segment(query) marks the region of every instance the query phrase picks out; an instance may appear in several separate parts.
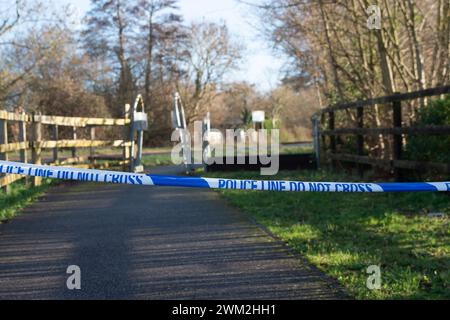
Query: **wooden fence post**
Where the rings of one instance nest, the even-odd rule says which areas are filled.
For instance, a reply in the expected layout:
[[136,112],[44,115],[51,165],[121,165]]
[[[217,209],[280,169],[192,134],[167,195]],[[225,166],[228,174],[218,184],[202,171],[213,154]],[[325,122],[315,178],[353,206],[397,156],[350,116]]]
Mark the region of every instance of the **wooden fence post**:
[[[92,168],[94,168],[96,163],[95,158],[95,148],[91,146],[90,149],[90,160]],[[91,126],[90,129],[90,138],[91,142],[95,140],[95,127]]]
[[313,136],[314,150],[316,162],[316,168],[320,168],[320,119],[319,119],[315,116],[314,115],[312,119],[313,125]]
[[[73,140],[77,140],[77,132],[76,127],[72,127],[72,134]],[[76,158],[77,154],[77,149],[78,148],[74,147],[72,149],[72,158]]]
[[[334,134],[330,135],[330,147],[332,155],[334,155],[336,152],[336,136],[337,135]],[[335,115],[334,111],[330,111],[332,112],[329,112],[329,120],[328,127],[329,125],[329,130],[335,130]],[[331,161],[332,167],[332,169],[336,169],[336,161],[332,159]]]
[[[363,156],[364,154],[364,135],[360,132],[357,136],[357,152],[359,156]],[[357,127],[361,130],[364,126],[364,110],[362,107],[358,107],[357,110]],[[363,165],[359,164],[358,165],[358,173],[360,177],[363,177],[364,173]]]
[[[58,141],[59,139],[58,125],[54,125],[53,128],[53,140]],[[58,147],[55,147],[53,150],[53,163],[55,163],[55,165],[58,161]]]
[[[32,116],[32,160],[33,164],[41,165],[41,148],[40,144],[42,139],[42,126],[40,117],[41,113],[36,113],[38,114],[33,113]],[[33,177],[33,186],[36,187],[41,185],[42,181],[41,177]]]
[[[319,129],[319,133],[321,137],[321,146],[320,154],[321,152],[321,157],[320,162],[321,160],[321,165],[326,162],[326,145],[327,147],[326,140],[326,135],[324,135]],[[322,113],[320,119],[320,128],[326,128],[325,115],[326,114]]]
[[[8,144],[8,124],[7,120],[1,120],[0,118],[0,145],[3,144]],[[8,161],[8,153],[6,152],[2,153],[0,153],[0,160],[3,160]],[[7,185],[1,188],[7,193],[9,193],[10,189],[9,185]]]
[[[123,167],[124,171],[128,171],[130,168],[132,159],[131,158],[131,147],[126,145],[124,145],[123,150],[123,163],[124,161]],[[125,143],[128,143],[130,138],[130,128],[132,124],[130,123],[129,125],[125,125],[123,131],[123,139]],[[124,111],[124,117],[125,121],[130,120],[131,105],[129,104],[125,104]]]
[[[402,159],[403,143],[402,134],[393,134],[393,161]],[[394,101],[392,105],[393,105],[393,128],[402,128],[402,110],[401,101]],[[402,180],[402,175],[400,169],[396,168],[394,163],[394,176],[397,182],[398,181]],[[395,93],[398,94],[400,93]]]

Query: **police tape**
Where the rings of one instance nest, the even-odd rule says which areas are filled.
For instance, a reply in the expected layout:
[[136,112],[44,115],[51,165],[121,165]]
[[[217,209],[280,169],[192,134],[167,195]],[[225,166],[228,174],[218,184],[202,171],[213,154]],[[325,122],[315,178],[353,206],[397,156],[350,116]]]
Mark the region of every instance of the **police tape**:
[[168,176],[148,174],[137,174],[133,173],[75,168],[28,164],[5,161],[0,161],[0,173],[40,177],[46,178],[90,182],[137,185],[162,186],[218,189],[239,190],[253,190],[268,191],[291,192],[333,192],[356,193],[399,192],[450,192],[450,182],[397,183],[359,183],[337,182],[313,182],[291,181],[261,180],[244,180],[217,178],[183,177],[177,176]]

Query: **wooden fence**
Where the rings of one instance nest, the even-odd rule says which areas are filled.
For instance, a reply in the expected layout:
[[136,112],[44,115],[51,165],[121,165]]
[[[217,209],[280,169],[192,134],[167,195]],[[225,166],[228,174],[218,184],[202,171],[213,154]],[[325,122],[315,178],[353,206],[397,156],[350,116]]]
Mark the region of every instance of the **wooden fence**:
[[[405,170],[413,170],[424,171],[433,170],[446,174],[450,173],[450,163],[438,163],[409,160],[404,159],[404,147],[405,137],[409,135],[450,135],[450,125],[417,127],[406,126],[402,114],[402,110],[406,104],[402,102],[418,99],[425,99],[450,93],[450,85],[408,93],[397,93],[393,95],[366,100],[336,105],[323,109],[312,117],[315,149],[317,162],[322,164],[327,163],[336,168],[339,163],[356,163],[361,175],[365,166],[389,169],[394,175],[397,180],[401,180],[401,172]],[[389,110],[385,110],[391,119],[392,126],[368,128],[365,119],[366,109],[380,105],[387,106]],[[366,153],[365,146],[365,139],[382,136],[391,138],[390,149],[387,158],[375,157]],[[348,128],[336,128],[336,114],[343,111],[347,113],[356,110],[356,127]],[[356,138],[353,143],[353,152],[341,152],[338,147],[342,136],[352,136]]]
[[[130,105],[125,105],[124,118],[115,119],[101,118],[70,117],[42,115],[37,113],[31,114],[23,112],[11,112],[0,110],[0,160],[9,160],[11,152],[19,155],[17,160],[24,163],[60,165],[69,165],[74,167],[95,168],[105,168],[113,164],[123,166],[125,170],[132,169],[133,157],[132,152],[134,145],[134,138],[132,126],[132,111]],[[120,140],[96,140],[96,128],[104,126],[124,128],[120,131]],[[101,147],[122,148],[122,154],[118,156],[104,156],[95,154],[95,149]],[[0,187],[7,192],[10,184],[23,178],[19,175],[2,175],[0,179]],[[71,139],[60,139],[61,127],[68,127],[72,129],[64,129],[67,136],[67,130],[71,131]],[[48,126],[51,135],[51,139],[43,140],[43,126]],[[49,159],[43,161],[42,152],[47,149],[53,149]],[[71,156],[62,158],[59,151],[69,148]],[[19,131],[14,136],[14,143],[8,136],[14,126]],[[32,182],[34,186],[40,185],[42,180],[38,177],[33,177]],[[88,148],[86,155],[82,156],[77,153],[83,148]],[[80,139],[81,130],[85,130],[84,135],[90,138]]]

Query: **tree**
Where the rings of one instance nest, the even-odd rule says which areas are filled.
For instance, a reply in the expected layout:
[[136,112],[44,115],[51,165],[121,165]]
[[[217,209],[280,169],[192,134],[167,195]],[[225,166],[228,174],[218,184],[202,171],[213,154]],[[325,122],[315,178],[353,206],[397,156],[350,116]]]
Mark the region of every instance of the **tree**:
[[[348,101],[375,97],[399,91],[408,91],[424,89],[433,85],[441,85],[449,83],[449,36],[450,16],[448,16],[450,0],[431,1],[395,0],[372,1],[364,0],[313,1],[281,0],[269,0],[257,8],[265,36],[294,63],[290,64],[294,70],[291,74],[309,74],[319,90],[319,105],[329,105],[341,101]],[[380,112],[380,106],[375,106],[372,112],[366,113],[365,122],[373,122],[379,127],[390,125],[390,119]],[[379,28],[369,29],[367,23],[372,13],[366,9],[371,5],[378,5],[381,13],[381,23]],[[381,136],[375,141],[368,141],[370,150],[383,154],[390,142]],[[427,104],[425,99],[419,103],[411,103],[409,110],[405,115],[409,122],[413,122],[417,114],[416,110]],[[345,117],[340,117],[336,120],[344,123],[356,121],[355,114],[348,111]]]
[[152,87],[156,69],[154,65],[160,63],[162,59],[166,58],[165,63],[169,63],[168,57],[175,58],[169,55],[165,57],[168,47],[178,44],[178,39],[183,36],[183,32],[181,24],[183,18],[178,14],[174,13],[177,8],[177,0],[139,0],[133,10],[137,19],[136,23],[139,27],[136,37],[139,44],[137,54],[141,59],[141,74],[143,74],[143,79],[144,99],[147,104],[151,103],[152,95]]
[[[22,7],[21,1],[17,0],[16,0],[12,8],[2,8],[0,11],[0,37],[4,36],[5,34],[11,30],[18,24],[21,17]],[[12,15],[10,11],[14,12]]]
[[252,114],[250,110],[245,106],[243,109],[241,113],[241,117],[242,123],[245,128],[250,127],[252,123]]
[[[317,80],[330,105],[341,99],[345,101],[363,98],[369,98],[398,91],[407,91],[426,88],[433,84],[438,85],[448,82],[448,67],[450,63],[448,58],[450,17],[448,16],[449,0],[429,1],[398,0],[374,1],[360,0],[310,1],[282,0],[280,1],[267,1],[259,10],[265,35],[296,63],[291,65],[295,68],[303,68],[297,72],[307,72]],[[366,23],[370,17],[369,5],[378,5],[382,14],[380,29],[369,30]]]
[[178,87],[184,103],[189,124],[202,117],[206,111],[211,100],[215,95],[226,74],[237,67],[241,58],[242,46],[233,40],[230,35],[226,25],[208,22],[192,23],[188,33],[189,35],[185,44],[187,77],[186,75],[183,83],[179,83]]
[[133,31],[133,37],[135,44],[131,53],[136,61],[134,72],[137,88],[142,92],[148,113],[152,121],[149,134],[151,143],[166,139],[170,135],[171,121],[171,98],[175,89],[175,84],[179,79],[181,75],[180,67],[182,42],[185,38],[185,28],[182,24],[182,17],[177,12],[177,0],[138,0],[133,10],[133,23],[136,27]]
[[117,99],[114,99],[113,113],[117,116],[122,114],[124,105],[133,101],[136,95],[135,84],[135,80],[132,71],[132,59],[127,55],[131,44],[130,34],[132,27],[130,23],[133,14],[132,5],[129,1],[119,0],[91,0],[92,8],[87,14],[86,19],[86,27],[83,33],[85,41],[85,47],[91,56],[96,57],[101,56],[106,58],[114,65],[118,65],[118,67],[113,69],[117,84],[116,93]]
[[[48,51],[51,47],[51,43],[41,43],[37,41],[34,43],[23,43],[26,38],[23,34],[34,34],[43,28],[58,25],[62,27],[66,26],[66,21],[70,21],[70,10],[68,10],[64,18],[68,20],[62,20],[60,13],[56,10],[50,9],[41,4],[29,3],[24,1],[16,0],[10,6],[1,4],[0,13],[0,102],[6,106],[12,107],[17,102],[22,90],[21,83],[39,64],[45,58]],[[20,56],[26,60],[21,61],[17,61],[17,56]],[[42,18],[42,12],[46,12],[46,20]]]
[[71,30],[57,27],[43,27],[35,32],[29,34],[23,39],[17,38],[18,42],[22,43],[26,50],[10,50],[6,56],[8,62],[19,74],[23,74],[23,70],[32,69],[16,83],[14,90],[16,94],[15,105],[24,105],[28,111],[40,111],[45,114],[69,116],[91,116],[101,117],[109,115],[103,99],[86,88],[84,84],[91,76],[91,70],[86,56],[76,50],[77,44]]

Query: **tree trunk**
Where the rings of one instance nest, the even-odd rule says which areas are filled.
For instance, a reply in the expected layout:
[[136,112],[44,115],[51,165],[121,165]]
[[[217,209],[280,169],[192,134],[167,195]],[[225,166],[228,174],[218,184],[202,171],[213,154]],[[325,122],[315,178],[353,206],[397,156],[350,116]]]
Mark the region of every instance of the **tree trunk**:
[[145,97],[144,98],[146,103],[150,106],[151,94],[151,80],[152,74],[153,52],[153,48],[154,38],[153,31],[154,33],[153,16],[153,11],[151,11],[149,15],[148,25],[149,31],[147,42],[147,56],[145,72],[144,93]]
[[342,102],[344,100],[344,96],[339,79],[337,68],[337,63],[333,52],[330,35],[330,30],[327,17],[324,8],[322,0],[319,0],[319,5],[321,17],[325,34],[325,38],[327,45],[328,54],[330,65],[332,69],[334,85],[337,92],[339,102]]

